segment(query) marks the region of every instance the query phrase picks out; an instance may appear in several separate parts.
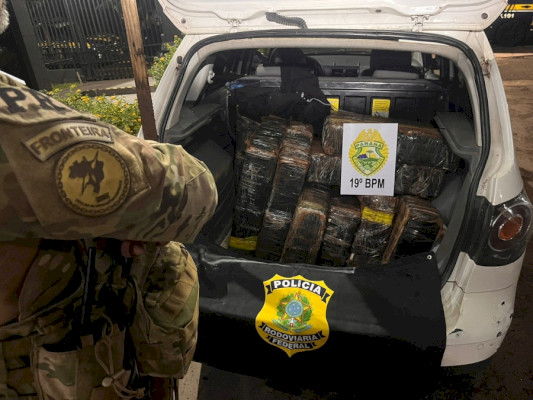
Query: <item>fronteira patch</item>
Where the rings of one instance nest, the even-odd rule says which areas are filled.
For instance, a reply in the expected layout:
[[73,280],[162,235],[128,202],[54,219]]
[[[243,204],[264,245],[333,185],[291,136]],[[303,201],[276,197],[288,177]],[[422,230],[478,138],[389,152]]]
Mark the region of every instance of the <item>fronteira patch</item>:
[[74,147],[62,156],[56,168],[56,181],[60,197],[67,206],[78,214],[89,216],[99,216],[111,213],[123,204],[128,194],[130,186],[130,175],[126,164],[120,155],[113,149],[105,145],[97,143],[82,143]]
[[289,357],[298,352],[315,350],[321,347],[327,342],[329,335],[329,326],[326,316],[327,307],[330,299],[334,292],[322,281],[310,281],[300,275],[288,278],[283,277],[278,274],[269,280],[264,281],[265,295],[265,301],[263,307],[256,317],[255,326],[260,337],[268,343],[286,352]]
[[24,142],[24,144],[31,153],[39,160],[44,161],[58,152],[74,144],[84,141],[98,141],[102,142],[113,143],[113,139],[109,128],[98,124],[82,121],[69,121],[59,123],[41,132]]

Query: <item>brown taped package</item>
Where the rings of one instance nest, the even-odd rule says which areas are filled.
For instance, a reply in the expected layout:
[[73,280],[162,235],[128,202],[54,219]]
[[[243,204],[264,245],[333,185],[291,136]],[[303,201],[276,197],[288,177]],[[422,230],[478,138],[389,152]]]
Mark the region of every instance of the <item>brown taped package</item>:
[[283,140],[272,184],[272,188],[257,241],[256,256],[270,260],[279,260],[292,218],[301,192],[303,187],[310,162],[309,158],[310,146],[312,138],[312,127],[299,123],[291,123]]
[[324,153],[331,156],[339,156],[342,154],[343,132],[343,127],[344,123],[373,122],[392,122],[386,119],[374,117],[366,115],[343,111],[336,111],[327,116],[324,122],[321,140]]
[[328,155],[342,155],[343,131],[344,123],[360,123],[364,122],[373,123],[398,123],[397,158],[397,162],[402,164],[423,165],[441,168],[449,170],[453,170],[458,165],[458,158],[453,153],[442,136],[439,130],[430,124],[423,123],[415,124],[408,124],[390,119],[381,117],[377,117],[342,111],[332,113],[325,119],[322,135],[322,145],[324,152]]
[[434,245],[444,233],[443,223],[439,212],[426,200],[413,196],[399,196],[399,208],[395,218],[391,234],[383,256],[383,262],[386,263],[400,257],[422,253],[430,251]]
[[313,140],[313,129],[311,125],[295,121],[291,121],[286,129],[286,133],[283,139],[283,146],[290,145],[294,145],[303,149],[309,151],[311,144]]
[[[230,240],[230,247],[240,249],[239,241],[232,240],[232,238],[245,238],[258,235],[270,192],[272,181],[276,167],[281,140],[281,136],[272,135],[268,127],[260,126],[250,138],[245,153],[239,181],[237,185],[232,232]],[[247,244],[245,250],[249,250],[249,244]]]
[[427,166],[403,164],[397,164],[396,169],[395,178],[394,193],[397,195],[415,195],[424,198],[433,198],[438,196],[445,173],[445,170]]
[[266,260],[273,261],[279,261],[282,253],[285,242],[294,214],[276,210],[267,210],[264,214],[261,230],[258,235],[257,244],[255,255]]
[[344,266],[350,253],[350,249],[354,239],[355,233],[361,221],[361,211],[359,203],[355,196],[343,196],[331,198],[328,214],[326,227],[320,252],[320,260],[323,264],[333,266]]
[[304,184],[310,162],[309,157],[309,150],[292,144],[283,146],[280,152],[273,180],[272,188],[268,202],[268,208],[291,213],[293,212]]
[[282,140],[286,133],[288,121],[287,120],[273,115],[263,116],[260,124],[256,131],[260,132],[260,135],[269,136],[277,138]]
[[394,214],[396,210],[398,205],[398,201],[397,197],[390,196],[370,195],[359,195],[358,199],[361,205],[368,207],[373,210]]
[[315,264],[322,240],[326,225],[328,208],[329,192],[318,188],[305,187],[300,196],[288,234],[285,243],[280,261],[287,263],[304,263]]
[[235,153],[234,159],[233,160],[233,164],[234,180],[237,184],[240,180],[245,157],[245,153],[241,153]]
[[361,218],[361,222],[355,234],[354,240],[351,247],[351,253],[347,261],[347,265],[352,266],[357,266],[363,261],[370,263],[380,263],[381,261],[390,236],[397,205],[397,198],[390,196],[359,196],[362,211]]
[[436,168],[451,170],[455,169],[458,163],[458,159],[447,144],[438,129],[428,124],[419,124],[415,125],[399,123],[398,128],[397,153],[397,163],[406,164],[430,166]]
[[320,140],[316,139],[312,142],[311,153],[311,163],[307,177],[307,181],[313,183],[329,186],[340,186],[341,172],[341,157],[328,155],[324,153]]
[[249,139],[252,135],[258,128],[260,124],[259,123],[244,116],[238,114],[236,121],[236,139],[235,137],[236,144],[236,153],[241,154],[245,152],[247,143]]

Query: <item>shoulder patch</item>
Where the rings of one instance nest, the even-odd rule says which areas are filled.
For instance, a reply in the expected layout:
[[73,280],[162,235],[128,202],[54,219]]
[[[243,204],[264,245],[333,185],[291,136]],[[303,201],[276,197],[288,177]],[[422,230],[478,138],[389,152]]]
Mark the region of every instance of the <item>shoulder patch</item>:
[[45,161],[58,152],[76,143],[88,140],[102,142],[113,143],[113,139],[109,127],[88,122],[80,121],[70,121],[66,122],[62,122],[44,130],[31,138],[24,141],[24,144],[31,153],[41,161]]
[[57,164],[55,176],[59,194],[63,202],[76,213],[87,216],[99,216],[108,214],[114,211],[124,203],[128,195],[130,187],[130,175],[126,163],[118,153],[110,147],[99,143],[82,143],[74,147],[63,155]]
[[41,161],[45,161],[50,157],[60,151],[76,143],[83,141],[98,141],[102,142],[113,143],[113,139],[109,127],[104,126],[93,123],[81,121],[69,121],[56,124],[39,133],[31,138],[23,142],[26,148],[37,158]]

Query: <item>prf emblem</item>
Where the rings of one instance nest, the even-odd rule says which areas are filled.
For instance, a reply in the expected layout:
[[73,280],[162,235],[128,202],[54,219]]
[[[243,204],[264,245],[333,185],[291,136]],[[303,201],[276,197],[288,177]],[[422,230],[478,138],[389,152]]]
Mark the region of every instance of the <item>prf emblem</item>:
[[94,143],[79,144],[62,156],[56,168],[56,181],[61,199],[71,209],[77,213],[89,216],[99,216],[109,214],[118,208],[125,200],[128,194],[130,186],[130,176],[125,162],[117,152],[105,145]]
[[376,173],[384,166],[388,158],[389,154],[388,146],[377,129],[363,129],[349,148],[349,159],[354,168],[363,175],[370,176]]
[[331,297],[334,292],[322,281],[310,281],[299,275],[289,278],[276,275],[269,280],[264,281],[265,295],[264,305],[256,317],[256,329],[261,338],[269,344],[281,349],[290,357],[296,353],[306,351],[315,350],[323,346],[327,342],[329,335],[329,327],[326,317],[327,306]]

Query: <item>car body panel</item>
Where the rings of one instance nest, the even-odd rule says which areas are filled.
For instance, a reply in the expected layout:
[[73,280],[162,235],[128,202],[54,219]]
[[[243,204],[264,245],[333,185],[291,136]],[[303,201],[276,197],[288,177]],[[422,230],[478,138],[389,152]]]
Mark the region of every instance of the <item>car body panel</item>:
[[[295,27],[287,24],[280,18],[301,18],[309,29],[365,29],[416,30],[424,29],[435,30],[453,30],[479,31],[488,27],[500,14],[507,4],[503,0],[480,0],[472,2],[465,2],[461,0],[403,1],[394,0],[377,2],[370,0],[357,1],[335,0],[326,2],[320,1],[283,0],[237,2],[233,1],[202,1],[160,0],[163,10],[180,31],[186,34],[213,33],[222,33],[268,29],[286,29]],[[281,21],[277,23],[266,18],[266,13],[276,14]]]
[[518,278],[520,274],[524,256],[511,264],[495,268],[477,265],[465,255],[454,272],[442,289],[447,328],[447,343],[442,362],[442,366],[450,366],[476,363],[485,360],[495,354],[506,336],[512,322]]

